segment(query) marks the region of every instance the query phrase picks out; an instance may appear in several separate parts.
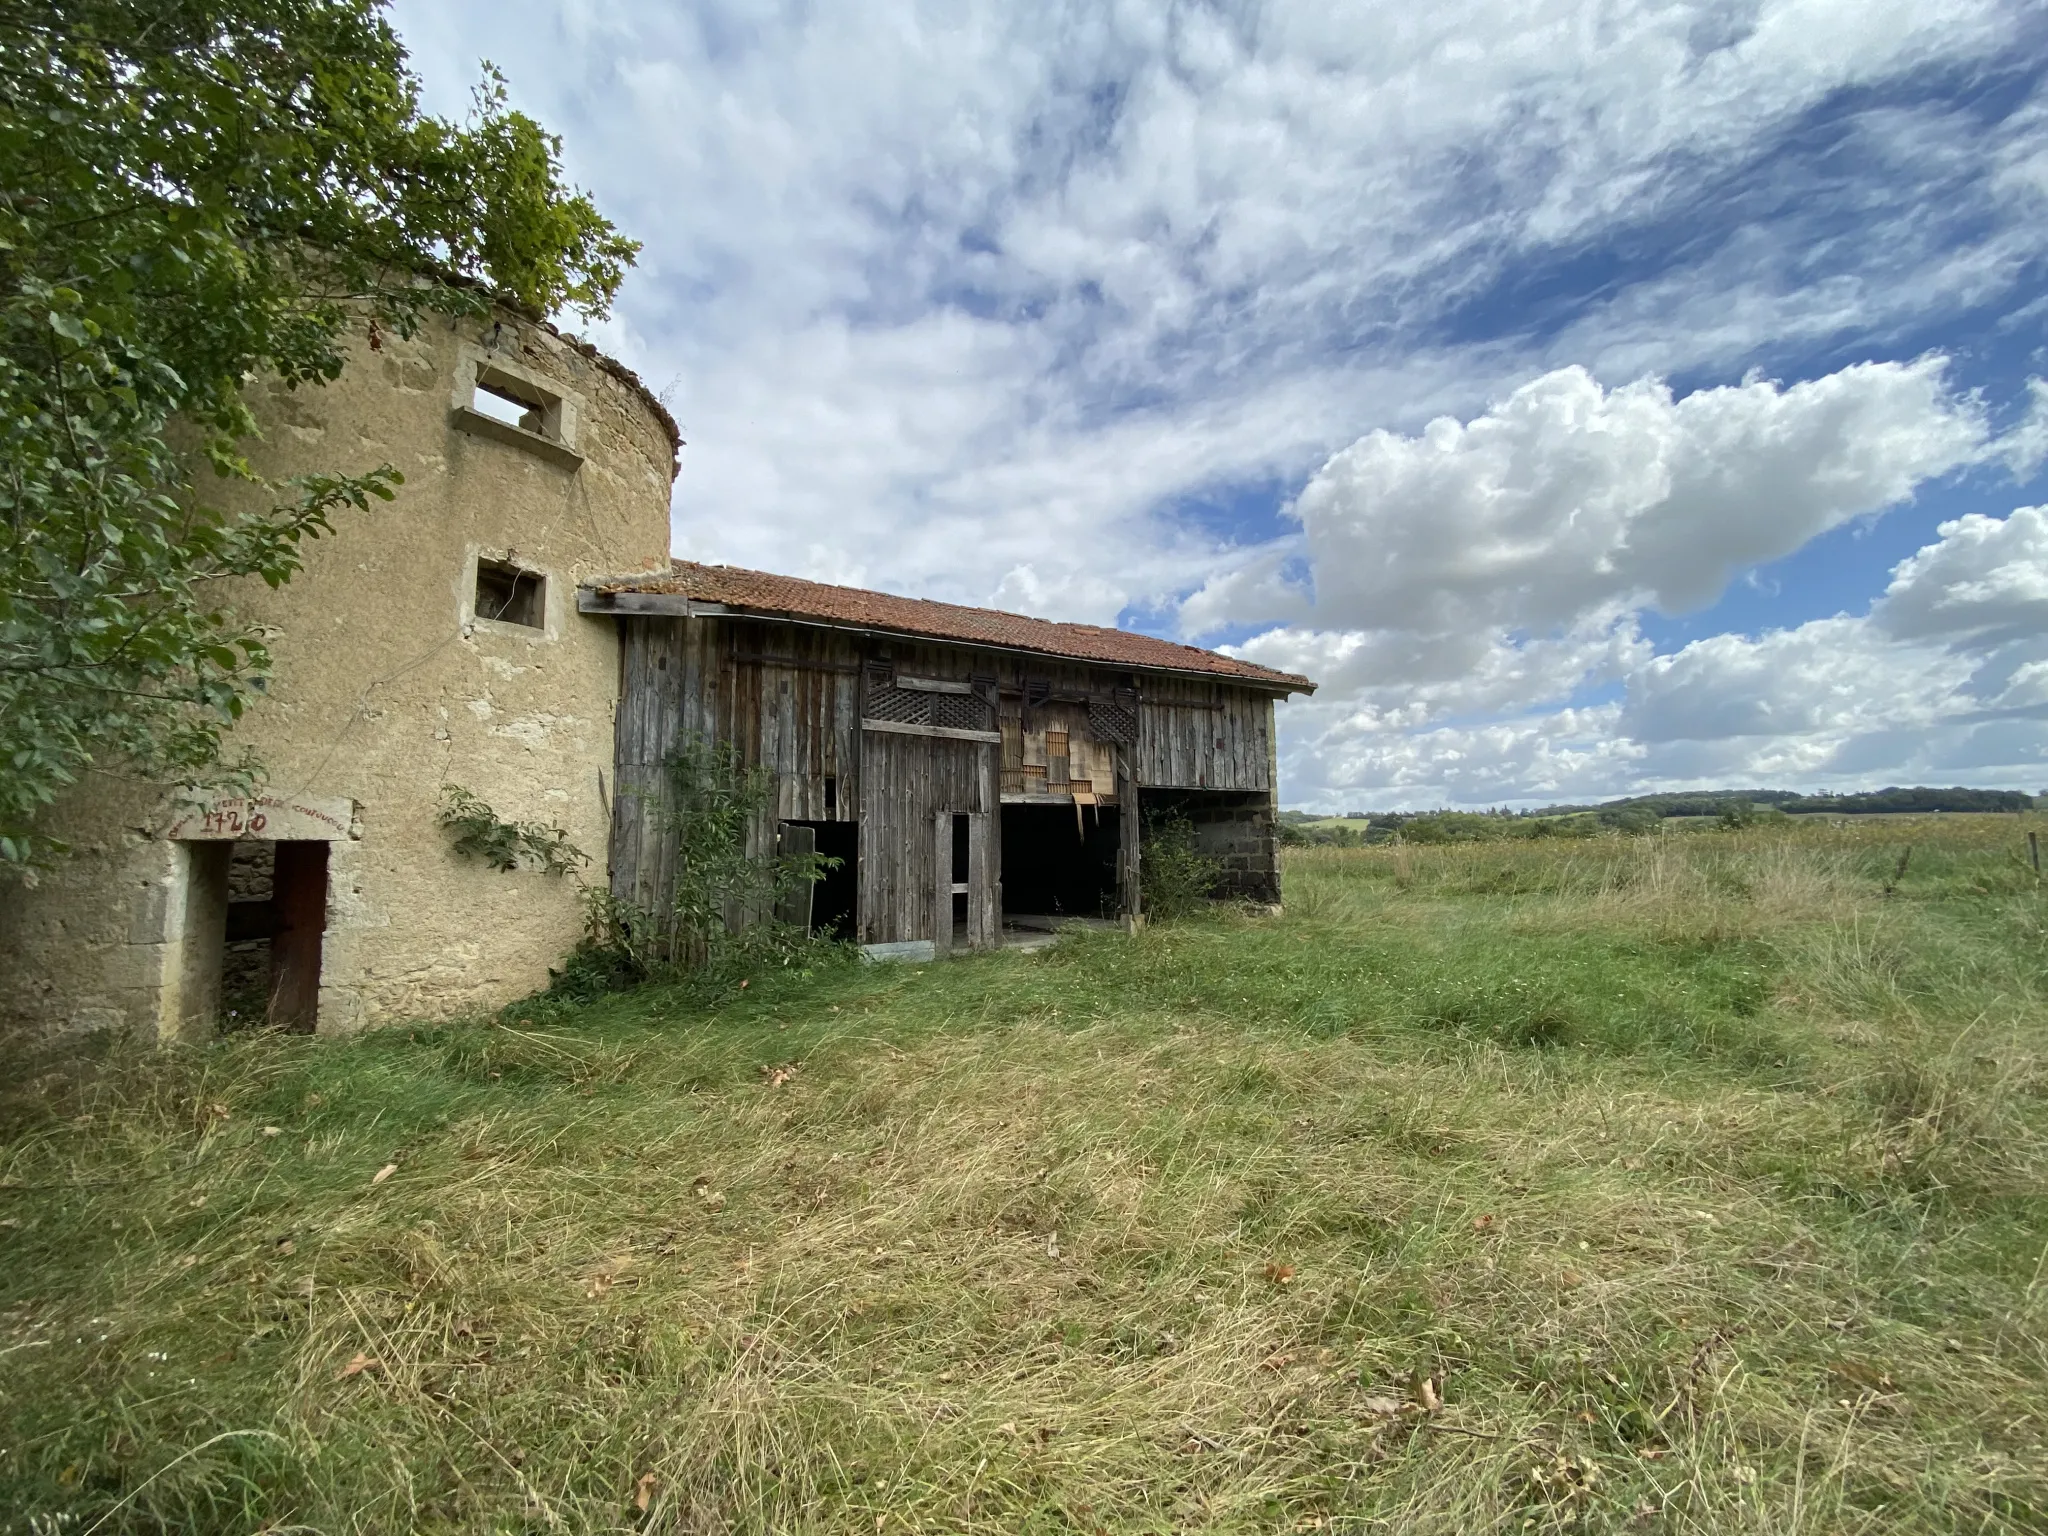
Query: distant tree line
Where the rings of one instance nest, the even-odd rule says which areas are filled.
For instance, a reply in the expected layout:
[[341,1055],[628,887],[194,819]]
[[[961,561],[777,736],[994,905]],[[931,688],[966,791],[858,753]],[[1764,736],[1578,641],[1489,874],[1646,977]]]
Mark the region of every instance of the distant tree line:
[[1279,840],[1290,846],[1360,846],[1400,835],[1404,841],[1427,843],[1487,841],[1509,838],[1586,837],[1608,832],[1631,834],[1651,830],[1666,818],[1712,818],[1727,827],[1741,827],[1798,814],[1858,815],[1888,813],[2018,812],[2034,807],[2035,797],[2022,791],[1963,788],[1891,787],[1880,790],[1838,794],[1764,789],[1679,792],[1629,797],[1598,804],[1563,804],[1522,811],[1347,812],[1343,819],[1357,826],[1339,826],[1300,810],[1280,812]]

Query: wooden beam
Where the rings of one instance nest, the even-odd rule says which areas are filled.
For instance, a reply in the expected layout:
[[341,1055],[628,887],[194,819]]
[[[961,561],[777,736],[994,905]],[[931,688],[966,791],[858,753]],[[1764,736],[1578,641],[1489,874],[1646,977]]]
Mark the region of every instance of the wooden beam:
[[1000,732],[979,731],[966,729],[864,719],[861,723],[864,731],[900,734],[941,739],[1000,744],[1002,739]]
[[611,591],[582,587],[577,592],[577,610],[582,613],[681,618],[723,616],[731,613],[726,605],[688,598],[682,594]]

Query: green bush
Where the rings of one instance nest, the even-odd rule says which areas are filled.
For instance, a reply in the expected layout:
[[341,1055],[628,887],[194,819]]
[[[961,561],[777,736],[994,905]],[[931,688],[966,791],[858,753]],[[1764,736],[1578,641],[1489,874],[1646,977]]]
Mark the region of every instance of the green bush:
[[1222,872],[1218,862],[1200,853],[1194,845],[1194,827],[1184,817],[1172,816],[1153,821],[1146,826],[1140,865],[1143,909],[1148,919],[1170,921],[1198,911],[1213,896]]

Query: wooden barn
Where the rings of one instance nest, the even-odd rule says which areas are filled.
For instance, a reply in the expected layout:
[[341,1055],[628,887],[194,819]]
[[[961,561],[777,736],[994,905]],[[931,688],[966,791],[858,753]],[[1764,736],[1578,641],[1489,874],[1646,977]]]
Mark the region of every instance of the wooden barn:
[[579,590],[580,611],[617,618],[621,660],[610,864],[614,894],[646,909],[663,907],[675,871],[673,820],[663,803],[665,761],[685,732],[736,745],[743,760],[772,771],[776,804],[756,835],[843,861],[813,890],[810,925],[906,957],[993,947],[1062,919],[1138,916],[1144,822],[1165,813],[1192,823],[1197,847],[1220,862],[1228,895],[1278,903],[1274,702],[1314,687],[1306,678],[1136,633],[912,599],[735,568],[674,561],[671,574],[596,584]]

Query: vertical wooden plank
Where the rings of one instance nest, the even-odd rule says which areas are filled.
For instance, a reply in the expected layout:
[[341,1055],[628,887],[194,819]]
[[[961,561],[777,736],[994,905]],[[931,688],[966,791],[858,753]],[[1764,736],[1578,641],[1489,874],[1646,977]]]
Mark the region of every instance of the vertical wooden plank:
[[994,855],[997,845],[994,828],[999,824],[999,816],[989,810],[969,813],[968,923],[970,947],[981,950],[996,949],[1000,943],[1000,892]]
[[[815,885],[810,882],[805,882],[785,894],[777,906],[776,915],[780,921],[808,931],[811,925]],[[813,827],[786,822],[778,827],[778,850],[783,857],[806,857],[816,853],[816,831]]]
[[943,958],[951,952],[953,940],[953,858],[953,812],[941,810],[933,813],[934,839],[933,847],[934,903],[932,934],[938,956]]
[[328,892],[329,844],[323,841],[279,841],[275,846],[272,907],[277,921],[272,943],[268,1019],[271,1028],[308,1033],[315,1030]]
[[1118,887],[1120,912],[1126,917],[1139,918],[1143,916],[1141,873],[1142,869],[1142,821],[1139,784],[1131,773],[1124,753],[1119,750],[1117,789],[1119,828]]

